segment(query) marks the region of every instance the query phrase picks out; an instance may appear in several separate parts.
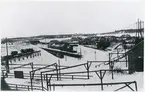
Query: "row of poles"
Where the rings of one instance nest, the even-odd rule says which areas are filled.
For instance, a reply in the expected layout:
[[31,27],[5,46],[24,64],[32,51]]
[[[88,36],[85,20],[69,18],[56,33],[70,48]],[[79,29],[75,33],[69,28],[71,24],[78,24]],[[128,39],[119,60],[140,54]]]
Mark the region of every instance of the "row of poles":
[[143,36],[142,31],[141,29],[143,29],[144,32],[144,21],[142,21],[138,19],[138,21],[136,23],[137,27],[136,32],[136,37],[141,38],[143,37],[142,34]]

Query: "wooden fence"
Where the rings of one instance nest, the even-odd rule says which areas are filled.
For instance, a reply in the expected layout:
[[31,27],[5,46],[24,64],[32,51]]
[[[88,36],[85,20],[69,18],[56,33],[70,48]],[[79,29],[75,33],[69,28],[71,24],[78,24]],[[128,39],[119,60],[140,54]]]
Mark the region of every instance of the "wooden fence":
[[[117,60],[111,61],[109,58],[109,61],[87,61],[87,63],[80,64],[71,66],[60,66],[56,64],[58,63],[54,63],[50,65],[46,65],[44,66],[42,64],[38,64],[38,66],[42,66],[44,67],[39,68],[40,67],[35,67],[34,69],[34,64],[31,65],[32,71],[30,71],[30,73],[25,74],[25,76],[23,77],[30,78],[30,79],[31,84],[30,87],[26,87],[32,90],[36,87],[32,85],[34,84],[33,83],[32,81],[34,78],[40,80],[41,80],[41,90],[45,90],[44,86],[43,85],[43,81],[45,80],[47,84],[47,86],[46,90],[51,90],[52,85],[54,90],[56,86],[84,86],[82,85],[89,86],[95,86],[100,85],[102,90],[104,89],[103,86],[104,85],[113,85],[124,84],[126,85],[122,87],[116,90],[116,91],[122,89],[126,87],[128,87],[132,90],[135,90],[133,89],[129,86],[129,85],[133,83],[135,84],[135,89],[137,92],[137,85],[136,81],[130,82],[126,82],[110,83],[103,83],[103,79],[107,71],[111,71],[112,73],[112,79],[114,79],[114,75],[113,71],[116,71],[112,69],[100,70],[91,71],[89,70],[92,63],[93,62],[103,62],[105,64],[107,63],[109,66],[110,67],[113,65],[112,62],[114,63],[115,62],[128,62],[126,61],[121,61]],[[62,79],[73,79],[71,80],[78,79],[88,79],[93,76],[89,76],[91,75],[89,74],[93,72],[96,73],[96,74],[99,78],[100,79],[100,83],[96,84],[97,83],[91,84],[51,84],[51,80],[52,78],[56,78],[57,80]],[[80,66],[84,66],[86,69],[86,71],[76,72],[60,72],[60,70],[62,70],[78,67]],[[40,71],[42,69],[48,69],[50,70],[46,70],[39,73],[41,74],[35,74],[36,71]],[[26,65],[22,65],[14,68],[12,69],[20,68]],[[130,70],[126,69],[122,70],[123,71],[128,71]],[[82,74],[85,73],[88,75],[80,75],[81,74]],[[8,76],[13,76],[13,74],[9,74]],[[54,68],[50,68],[50,66],[54,66]],[[52,72],[56,71],[55,72],[57,73],[50,73]],[[117,59],[123,58],[121,57]],[[37,66],[36,63],[35,65]],[[79,75],[75,75],[78,74],[79,74]],[[47,76],[50,75],[49,77]],[[17,87],[18,89],[18,84]],[[26,68],[28,68],[27,66]],[[123,55],[124,57],[124,54]],[[47,74],[48,73],[50,74]]]
[[[111,75],[113,80],[114,78],[114,73],[112,73],[118,70],[111,70],[107,69],[109,70],[105,69],[107,70],[103,69],[103,70],[89,71],[89,73],[96,73],[96,74],[100,80],[100,83],[102,84],[101,87],[102,91],[103,89],[103,79],[107,71],[110,72],[110,70],[112,74]],[[73,79],[72,80],[76,78],[74,78],[75,74],[80,74],[87,73],[87,71],[84,71],[80,72],[67,72],[59,74],[62,75],[59,77],[63,77],[61,76],[64,75],[68,74],[66,75],[71,74],[70,76],[71,78],[69,79]],[[58,74],[56,73],[52,73],[50,74],[46,74],[46,80],[45,78],[47,85],[46,83],[47,87],[49,83],[50,83],[52,78],[57,78],[52,76],[56,76]],[[127,69],[122,69],[124,70],[120,70],[124,72],[126,71],[126,72],[130,70]],[[43,89],[43,82],[41,82],[42,84],[42,91]],[[40,78],[42,78],[41,81],[43,80],[43,77]],[[50,75],[49,79],[48,76],[48,75]],[[41,76],[42,76],[42,75],[41,74]],[[65,78],[64,77],[64,79],[65,79]],[[48,80],[50,81],[47,81]]]
[[[119,88],[113,91],[118,91],[126,87],[127,87],[133,91],[137,91],[137,85],[136,81],[132,81],[130,82],[121,82],[107,83],[102,83],[104,84],[98,83],[84,84],[52,84],[50,83],[46,86],[48,86],[47,89],[49,91],[51,91],[52,88],[50,87],[53,87],[53,91],[55,91],[55,88],[59,86],[61,87],[68,86],[99,86],[108,85],[106,86],[111,85],[116,85],[125,84],[125,86]],[[130,85],[130,84],[134,84],[135,88],[133,89]],[[102,90],[103,90],[103,89],[102,88]]]
[[27,60],[30,56],[30,58],[34,58],[36,56],[41,56],[41,51],[34,51],[34,52],[22,54],[19,54],[15,56],[10,55],[8,56],[3,56],[1,59],[1,61],[4,61],[9,60],[7,61],[12,62],[12,60],[16,62],[16,58],[19,62],[22,58],[23,61],[26,57]]
[[[31,86],[29,85],[24,85],[16,84],[12,84],[8,83],[9,87],[13,90],[20,91],[24,90],[22,91],[26,90],[24,91],[30,91],[31,90]],[[33,90],[41,90],[41,86],[33,86]],[[46,90],[48,89],[44,88],[42,89]]]

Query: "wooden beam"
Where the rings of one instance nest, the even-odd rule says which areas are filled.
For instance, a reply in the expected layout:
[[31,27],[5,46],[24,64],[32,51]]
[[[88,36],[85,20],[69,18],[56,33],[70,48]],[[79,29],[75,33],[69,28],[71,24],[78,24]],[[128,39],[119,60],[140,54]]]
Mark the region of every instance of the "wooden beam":
[[133,91],[135,90],[133,89],[129,86],[130,85],[126,83],[124,84],[128,87]]

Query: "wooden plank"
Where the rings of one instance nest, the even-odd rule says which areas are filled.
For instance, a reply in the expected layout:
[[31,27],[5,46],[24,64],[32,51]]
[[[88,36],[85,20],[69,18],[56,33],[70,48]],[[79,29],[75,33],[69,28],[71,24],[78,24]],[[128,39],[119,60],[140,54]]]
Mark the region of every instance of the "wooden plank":
[[[74,74],[83,73],[87,73],[87,71],[82,71],[78,72],[65,72],[63,73],[62,71],[61,75],[66,74]],[[109,70],[105,69],[102,69],[101,71],[117,71],[115,70],[111,70],[107,69]],[[100,70],[96,70],[94,71],[89,71],[90,73],[95,72],[96,72],[100,71]],[[127,69],[122,69],[122,71],[130,71]],[[51,75],[56,75],[56,73],[50,73],[52,74],[48,74]]]
[[33,62],[30,63],[21,65],[21,66],[10,68],[9,70],[15,69],[23,67],[27,65],[29,65]]
[[118,91],[126,87],[126,85],[122,87],[115,90],[113,91]]
[[[135,81],[130,81],[132,82],[118,82],[110,83],[106,83],[100,84],[102,83],[97,83],[85,84],[55,84],[55,86],[91,86],[104,85],[116,85],[130,83],[135,83]],[[49,86],[50,86],[50,85],[49,84]]]
[[135,90],[133,89],[129,86],[131,84],[125,83],[127,87],[131,89],[133,91]]
[[34,72],[42,69],[48,68],[48,67],[56,65],[56,63],[52,63],[54,64],[49,65],[36,69],[30,72]]
[[[84,63],[82,64],[81,64],[70,66],[63,68],[58,69],[58,70],[62,70],[72,68],[80,66],[87,64],[88,63]],[[55,71],[57,70],[55,69],[47,71],[45,71],[41,72],[43,73]]]

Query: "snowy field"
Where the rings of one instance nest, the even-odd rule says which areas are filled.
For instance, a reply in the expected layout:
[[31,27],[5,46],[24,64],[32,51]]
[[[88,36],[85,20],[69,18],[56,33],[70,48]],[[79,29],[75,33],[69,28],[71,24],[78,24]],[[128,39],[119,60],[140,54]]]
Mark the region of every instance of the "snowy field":
[[71,38],[72,37],[68,37],[66,38],[56,38],[44,39],[40,40],[40,42],[50,42],[52,40],[56,40],[60,41],[65,40],[70,40]]
[[[87,63],[87,61],[108,61],[109,59],[109,53],[112,52],[117,52],[113,49],[116,47],[112,47],[112,51],[103,51],[95,49],[89,48],[79,45],[77,49],[77,52],[82,54],[83,57],[79,59],[77,58],[67,56],[63,56],[65,57],[61,59],[51,54],[40,48],[41,47],[45,47],[47,46],[37,45],[33,45],[22,43],[17,43],[13,45],[10,45],[9,48],[9,53],[14,50],[20,51],[20,49],[27,48],[34,48],[34,50],[41,50],[41,56],[36,57],[23,60],[20,61],[16,60],[16,62],[12,62],[12,64],[26,64],[32,62],[34,63],[32,64],[42,64],[49,65],[55,63],[59,64],[58,63],[59,60],[60,62],[60,66],[71,66],[80,64],[85,63]],[[106,74],[103,79],[103,83],[124,82],[137,81],[138,89],[139,90],[143,89],[143,73],[141,72],[137,72],[131,75],[127,74],[126,73],[122,75],[120,74],[114,74],[114,78],[112,81],[111,76],[112,75],[108,72],[106,72]],[[70,84],[89,83],[100,83],[100,80],[97,75],[93,72],[94,73],[90,73],[90,79],[83,80],[79,79],[73,79],[75,80],[67,79],[63,79],[59,81],[56,80],[56,78],[53,78],[51,82],[53,83],[51,84],[67,84],[72,83]],[[56,87],[55,90],[58,91],[70,90],[79,91],[101,91],[101,86],[80,86],[78,87],[74,86],[70,87]],[[21,84],[30,85],[30,79],[24,79],[10,78],[6,78],[6,82],[8,83],[17,84]],[[104,65],[104,63],[92,63],[91,68],[90,66],[90,71],[104,69],[109,69],[109,67],[108,65]],[[83,66],[79,66],[81,67],[77,67],[68,69],[61,70],[61,73],[70,72],[77,72],[86,71],[86,68]],[[125,85],[119,85],[115,86],[113,85],[111,86],[107,85],[109,86],[104,86],[104,90],[107,91],[112,91],[121,87]],[[22,71],[25,73],[30,73],[28,72],[32,70],[31,69],[23,68],[17,68],[19,69],[14,69],[10,71],[10,73],[14,73],[14,71]],[[125,63],[116,63],[115,66],[123,69],[127,69],[127,67],[125,65]],[[5,45],[2,45],[1,50],[2,56],[5,56],[6,54]],[[40,81],[35,80],[36,84],[32,84],[40,87],[41,85]],[[121,90],[125,91],[129,91],[131,90],[127,87]],[[41,71],[47,70],[48,69],[43,69],[40,71],[36,72],[36,74],[40,74]],[[44,86],[45,88],[46,86],[46,82],[43,82]],[[116,57],[116,55],[115,55],[111,58]],[[133,87],[134,89],[134,85],[130,85]],[[122,60],[125,60],[123,57]],[[88,74],[84,74],[82,75],[86,75]],[[12,66],[11,64],[10,69]],[[123,49],[122,52],[124,52]],[[38,66],[39,68],[41,67],[39,66]],[[4,69],[4,68],[5,67],[1,68]],[[115,46],[117,46],[116,44]]]

